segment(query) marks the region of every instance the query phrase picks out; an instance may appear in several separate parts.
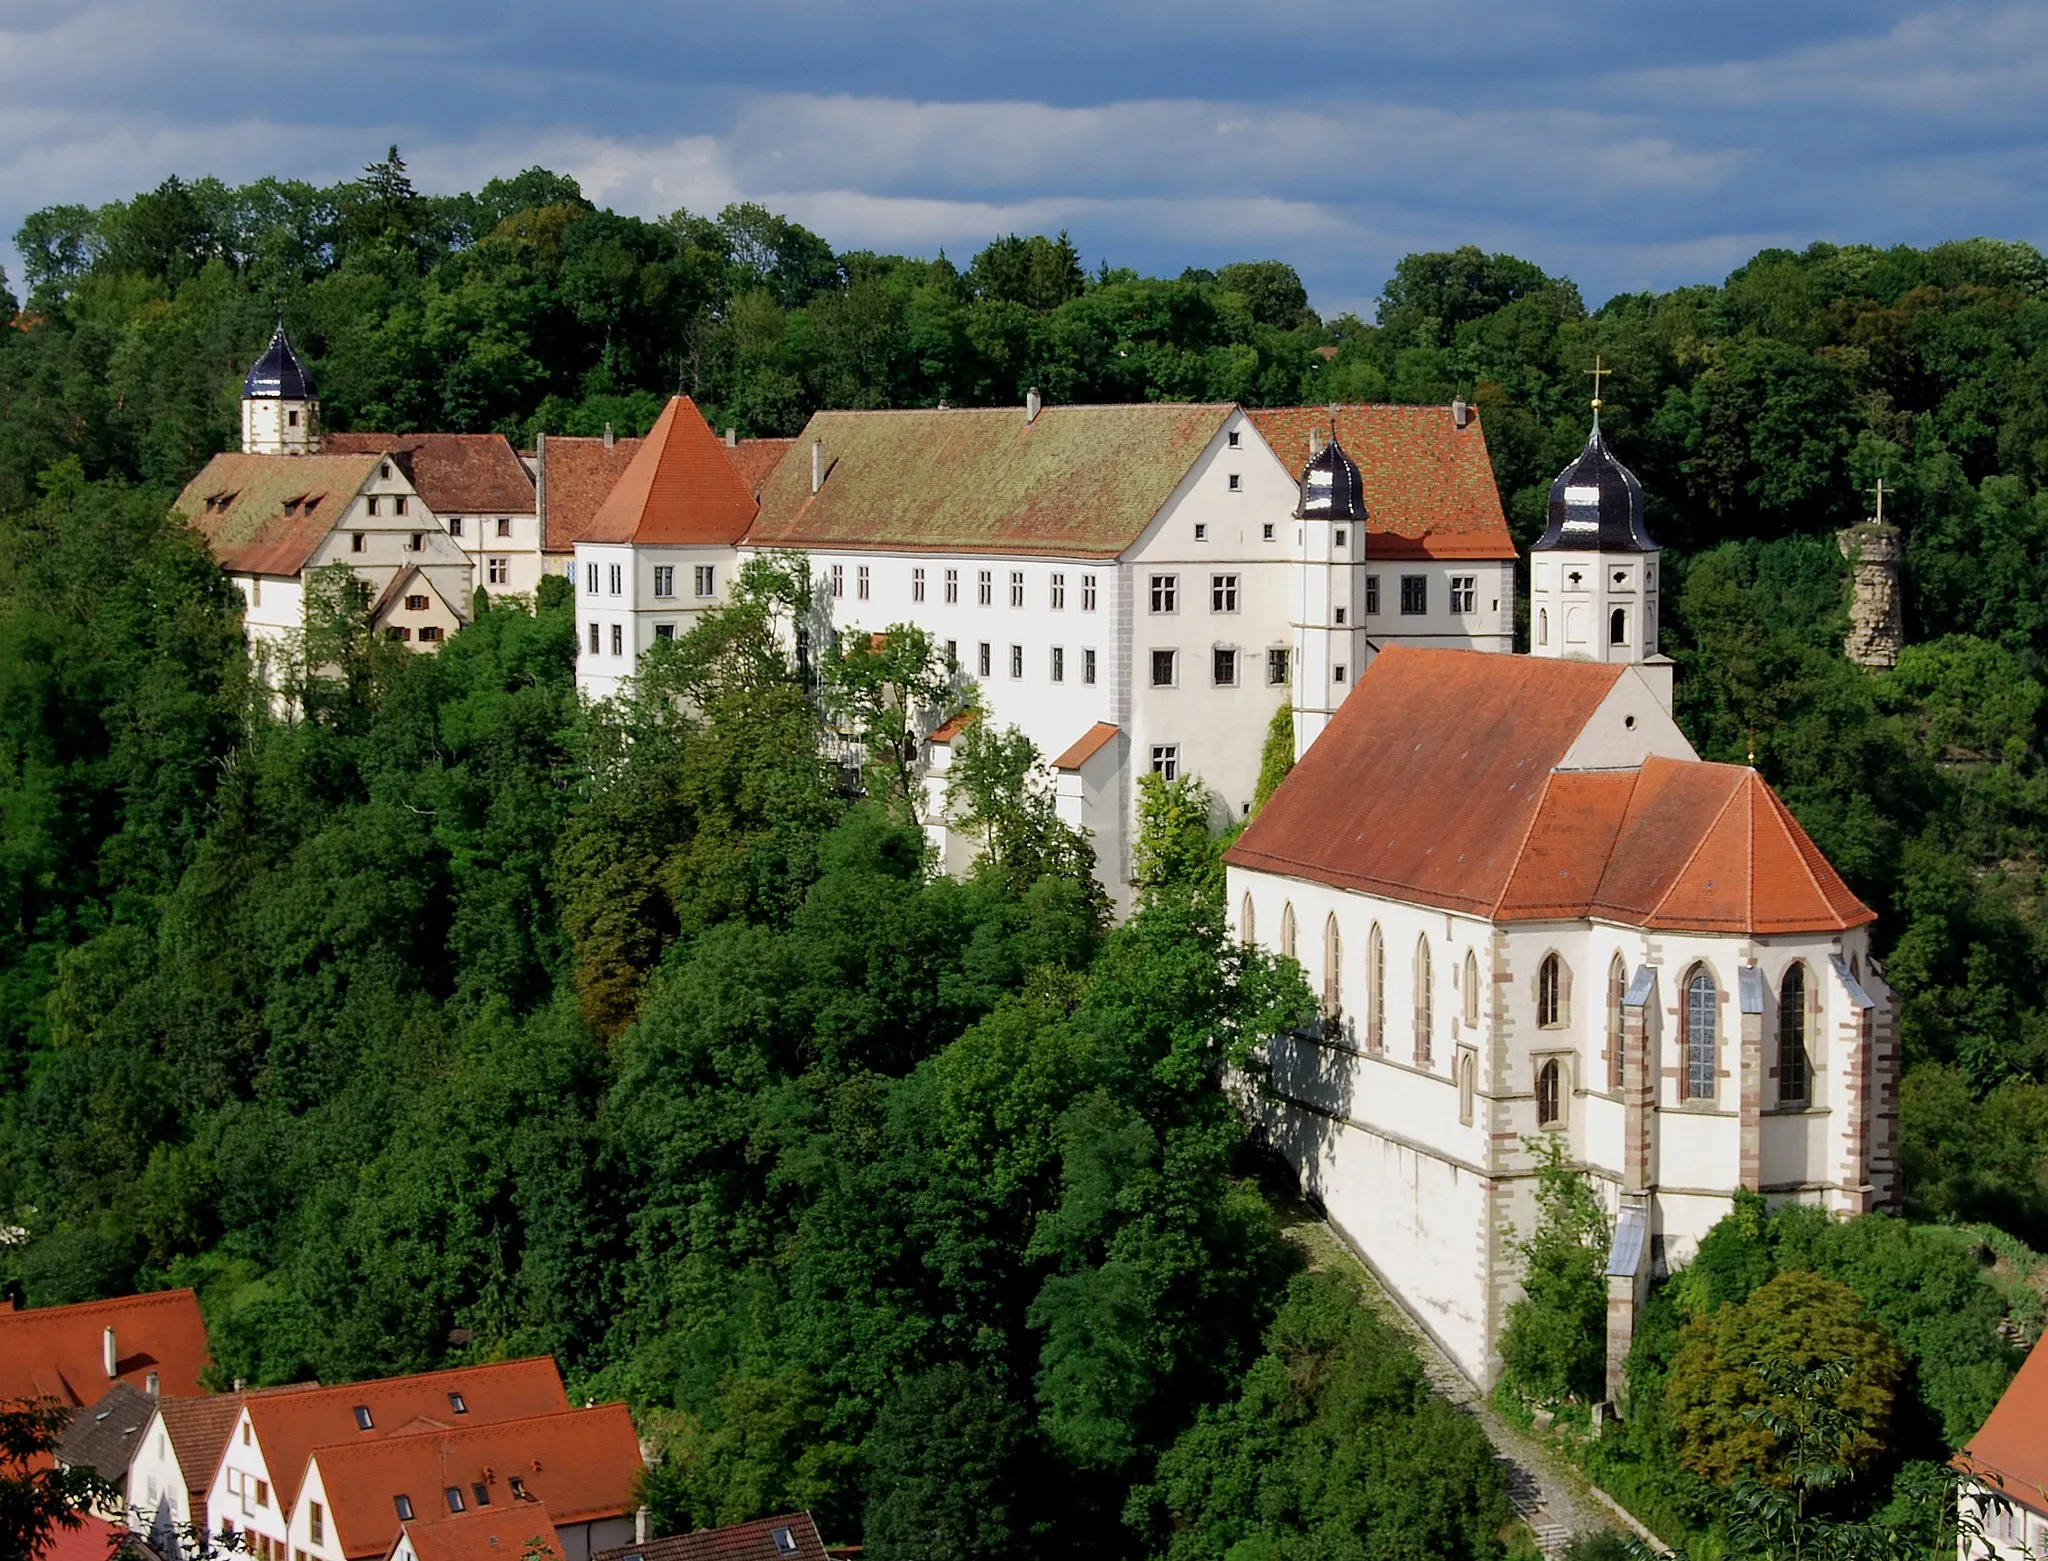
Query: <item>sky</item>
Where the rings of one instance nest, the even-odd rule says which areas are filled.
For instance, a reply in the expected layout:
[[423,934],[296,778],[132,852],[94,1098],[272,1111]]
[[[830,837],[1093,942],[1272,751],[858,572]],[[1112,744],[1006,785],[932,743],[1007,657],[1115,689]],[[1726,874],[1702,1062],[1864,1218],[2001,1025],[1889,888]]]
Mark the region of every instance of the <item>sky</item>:
[[753,199],[809,225],[837,248],[968,257],[998,233],[1069,230],[1086,259],[1157,274],[1269,257],[1295,265],[1320,311],[1365,314],[1400,255],[1473,243],[1574,278],[1591,304],[1623,291],[1716,281],[1762,247],[1824,241],[1923,244],[1978,234],[2048,243],[2048,4],[1921,6],[1902,0],[1458,0],[747,0],[743,3],[326,0],[0,0],[0,234],[41,205],[119,199],[169,176],[348,178],[396,141],[421,189],[455,191],[537,164],[575,175],[598,203],[646,216]]

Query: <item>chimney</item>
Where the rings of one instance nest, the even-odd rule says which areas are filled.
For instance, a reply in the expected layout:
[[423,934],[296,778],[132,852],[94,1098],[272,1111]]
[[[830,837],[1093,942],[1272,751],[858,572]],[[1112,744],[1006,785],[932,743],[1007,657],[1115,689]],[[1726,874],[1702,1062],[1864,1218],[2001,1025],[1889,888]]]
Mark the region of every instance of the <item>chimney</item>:
[[1035,421],[1042,408],[1042,397],[1038,388],[1034,386],[1028,390],[1025,400],[1025,420],[1027,425]]
[[606,451],[612,450],[615,445],[615,433],[612,423],[607,419],[603,431],[603,446]]
[[736,448],[738,441],[736,428],[728,426],[724,432],[724,442],[727,448]]
[[634,1544],[647,1544],[651,1539],[651,1509],[643,1504],[636,1511],[634,1517]]
[[1469,426],[1471,409],[1468,402],[1460,396],[1452,401],[1451,408],[1455,427],[1461,430]]
[[115,1328],[108,1325],[103,1331],[103,1362],[105,1374],[110,1380],[118,1377],[118,1357]]
[[160,1374],[153,1370],[147,1373],[145,1385],[145,1392],[152,1397],[160,1396]]
[[814,495],[821,489],[824,476],[824,461],[822,441],[814,439],[811,452],[812,464],[811,490]]

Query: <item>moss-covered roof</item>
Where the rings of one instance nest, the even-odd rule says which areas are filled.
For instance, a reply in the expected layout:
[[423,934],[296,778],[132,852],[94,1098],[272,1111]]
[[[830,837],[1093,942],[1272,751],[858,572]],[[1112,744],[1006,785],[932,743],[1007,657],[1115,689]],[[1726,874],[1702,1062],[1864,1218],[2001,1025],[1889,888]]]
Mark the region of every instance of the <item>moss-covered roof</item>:
[[[1047,407],[1028,423],[1022,408],[817,413],[761,489],[761,510],[746,540],[751,546],[984,552],[1071,557],[1113,557],[1134,543],[1234,410],[1229,404],[1153,404]],[[812,493],[812,442],[822,442],[826,476],[818,493]]]
[[220,565],[231,572],[295,576],[380,465],[379,454],[279,456],[229,453],[216,455],[185,488],[172,508],[204,536]]

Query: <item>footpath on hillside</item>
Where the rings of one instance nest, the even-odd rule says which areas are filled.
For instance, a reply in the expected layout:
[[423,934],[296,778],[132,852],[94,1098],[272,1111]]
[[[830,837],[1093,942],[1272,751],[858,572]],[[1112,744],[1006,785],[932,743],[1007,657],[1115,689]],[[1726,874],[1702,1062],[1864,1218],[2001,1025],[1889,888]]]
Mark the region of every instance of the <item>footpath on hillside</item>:
[[1402,1330],[1412,1340],[1433,1391],[1478,1421],[1492,1446],[1511,1502],[1546,1556],[1557,1557],[1574,1536],[1603,1529],[1635,1533],[1662,1554],[1666,1547],[1541,1443],[1506,1420],[1453,1361],[1385,1288],[1340,1235],[1299,1199],[1268,1181],[1266,1192],[1286,1237],[1304,1250],[1310,1270],[1336,1266],[1358,1278],[1368,1305]]

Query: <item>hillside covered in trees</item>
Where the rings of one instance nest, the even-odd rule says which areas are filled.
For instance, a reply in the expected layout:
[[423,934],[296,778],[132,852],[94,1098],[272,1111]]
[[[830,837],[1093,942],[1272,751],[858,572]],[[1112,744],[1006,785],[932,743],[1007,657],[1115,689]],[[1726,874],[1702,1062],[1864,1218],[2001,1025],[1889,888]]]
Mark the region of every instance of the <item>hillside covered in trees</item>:
[[[224,1375],[341,1379],[508,1350],[554,1350],[580,1390],[626,1395],[669,1451],[651,1494],[669,1524],[803,1505],[877,1554],[1297,1554],[1304,1535],[1462,1519],[1438,1554],[1488,1553],[1502,1510],[1483,1446],[1432,1407],[1411,1362],[1304,1275],[1246,1182],[1243,1134],[1212,1084],[1223,1061],[1307,1000],[1295,977],[1226,947],[1209,844],[1157,823],[1145,909],[1114,930],[1060,868],[1072,858],[1028,784],[1006,799],[1009,845],[971,882],[931,881],[886,785],[856,797],[819,746],[816,694],[770,630],[791,583],[764,576],[624,709],[579,707],[566,602],[490,610],[433,658],[387,653],[338,600],[301,720],[280,722],[248,688],[234,591],[164,511],[171,491],[236,434],[239,381],[280,313],[313,364],[334,427],[639,432],[678,385],[745,433],[791,432],[814,407],[1180,398],[1477,401],[1518,536],[1533,536],[1548,481],[1584,441],[1589,364],[1604,357],[1609,441],[1643,478],[1667,567],[1681,719],[1706,757],[1755,761],[1882,919],[1878,939],[1906,1012],[1905,1142],[1913,1212],[2048,1245],[2048,766],[2048,262],[2017,244],[1765,252],[1720,284],[1586,305],[1569,281],[1476,249],[1409,257],[1385,283],[1377,322],[1315,317],[1292,270],[1270,259],[1165,280],[1084,263],[1064,237],[999,238],[967,263],[847,252],[757,207],[647,221],[593,208],[567,179],[535,170],[457,198],[416,194],[394,156],[345,187],[172,181],[122,204],[36,213],[0,336],[0,1226],[0,1286],[37,1305],[175,1281],[201,1288]],[[1909,651],[1876,676],[1841,660],[1845,569],[1833,538],[1880,476],[1904,536]],[[1020,1498],[1053,1479],[1074,1501],[1056,1515]]]

